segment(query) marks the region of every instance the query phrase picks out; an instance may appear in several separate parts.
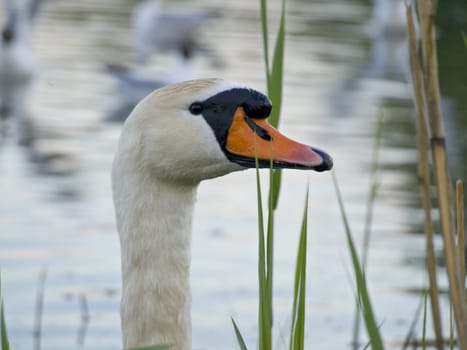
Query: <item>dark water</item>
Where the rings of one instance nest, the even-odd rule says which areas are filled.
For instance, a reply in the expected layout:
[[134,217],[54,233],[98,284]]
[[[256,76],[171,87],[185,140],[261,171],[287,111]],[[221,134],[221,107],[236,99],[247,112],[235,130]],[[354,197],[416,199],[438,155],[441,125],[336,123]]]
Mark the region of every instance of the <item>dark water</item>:
[[[0,148],[0,262],[8,325],[13,349],[33,349],[35,302],[40,271],[46,269],[42,322],[41,349],[120,349],[119,306],[120,284],[120,260],[111,199],[109,171],[121,124],[108,122],[121,110],[118,83],[104,68],[107,63],[134,64],[130,26],[131,1],[48,1],[35,26],[33,45],[40,68],[29,103],[30,143],[20,147],[14,121],[9,121],[9,131]],[[416,160],[413,111],[408,76],[405,36],[401,33],[378,34],[383,20],[371,21],[371,3],[367,1],[287,1],[287,33],[284,100],[281,128],[288,135],[331,152],[355,237],[360,245],[363,230],[377,117],[384,114],[379,176],[381,184],[375,208],[368,274],[369,287],[388,349],[399,349],[421,298],[417,292],[428,283],[423,269],[424,241],[421,231],[422,218],[414,169]],[[235,317],[251,347],[256,345],[257,286],[256,281],[256,192],[253,172],[248,171],[203,183],[200,187],[194,225],[192,264],[193,306],[193,346],[197,349],[237,349],[230,318]],[[309,174],[286,171],[277,217],[275,297],[277,348],[286,348],[296,248],[306,186],[310,187],[310,233],[306,341],[309,349],[350,349],[355,293],[349,280],[350,260],[330,174]],[[196,55],[193,65],[194,77],[218,76],[242,82],[263,91],[265,87],[258,5],[256,1],[199,1],[173,2],[172,6],[214,10],[223,15],[204,28],[201,39],[211,48],[208,55]],[[467,4],[460,0],[440,3],[438,36],[441,90],[452,172],[455,177],[466,178],[467,52],[460,33],[467,30]],[[170,54],[157,56],[148,67],[151,76],[161,77],[172,63]],[[270,2],[271,21],[277,20],[279,4]],[[447,320],[449,312],[443,299],[443,316]],[[436,240],[436,249],[441,252],[441,240]],[[441,273],[440,284],[446,286],[445,276]]]

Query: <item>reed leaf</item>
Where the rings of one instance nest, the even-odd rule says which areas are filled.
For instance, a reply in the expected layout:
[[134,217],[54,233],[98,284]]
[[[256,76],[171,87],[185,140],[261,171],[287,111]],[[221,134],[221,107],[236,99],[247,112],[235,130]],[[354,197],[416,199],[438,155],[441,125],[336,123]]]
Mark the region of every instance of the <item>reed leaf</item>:
[[292,320],[289,350],[300,350],[304,349],[305,321],[306,282],[307,242],[307,219],[309,190],[307,189],[299,241],[295,273],[294,296],[292,315]]
[[232,318],[231,317],[232,322],[235,332],[238,343],[241,350],[248,350],[248,349],[241,333],[234,319]]
[[356,279],[358,297],[370,342],[372,350],[383,350],[384,348],[383,343],[374,314],[366,282],[366,278],[361,266],[352,236],[350,228],[345,211],[342,198],[335,173],[336,172],[332,171],[332,177],[344,226],[349,250]]
[[464,44],[467,48],[467,35],[463,32],[462,31],[462,36],[464,43]]

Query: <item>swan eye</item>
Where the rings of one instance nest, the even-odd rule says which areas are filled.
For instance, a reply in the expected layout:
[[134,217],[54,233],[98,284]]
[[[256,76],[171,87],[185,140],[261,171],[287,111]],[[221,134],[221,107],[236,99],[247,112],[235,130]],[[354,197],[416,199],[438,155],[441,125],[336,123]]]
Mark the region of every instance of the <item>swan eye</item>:
[[202,104],[198,102],[194,102],[189,106],[189,110],[192,114],[197,115],[201,114],[203,110],[203,108]]

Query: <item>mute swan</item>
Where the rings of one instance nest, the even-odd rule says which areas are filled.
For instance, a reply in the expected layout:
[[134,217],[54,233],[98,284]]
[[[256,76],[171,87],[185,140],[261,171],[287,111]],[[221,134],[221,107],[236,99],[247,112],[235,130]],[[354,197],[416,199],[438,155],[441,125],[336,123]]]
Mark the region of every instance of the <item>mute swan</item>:
[[124,349],[157,344],[174,344],[173,350],[191,350],[191,295],[189,279],[190,269],[190,251],[192,218],[197,188],[200,181],[224,175],[234,171],[255,167],[255,153],[259,156],[259,167],[269,167],[271,153],[274,168],[313,169],[319,171],[329,170],[332,166],[332,158],[322,151],[290,140],[271,127],[266,119],[271,110],[271,103],[265,95],[244,86],[219,79],[207,79],[190,81],[167,86],[152,93],[138,104],[124,124],[113,164],[112,175],[112,188],[122,255],[122,290],[121,311]]

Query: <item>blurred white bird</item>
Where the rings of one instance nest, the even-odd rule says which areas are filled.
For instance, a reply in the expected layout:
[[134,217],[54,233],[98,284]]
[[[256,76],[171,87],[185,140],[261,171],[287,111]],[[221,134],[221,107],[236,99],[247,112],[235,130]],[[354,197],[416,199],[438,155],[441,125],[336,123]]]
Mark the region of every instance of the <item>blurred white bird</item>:
[[145,63],[155,52],[170,51],[180,54],[181,57],[187,60],[191,58],[196,51],[208,51],[207,47],[199,42],[199,31],[201,27],[207,24],[209,20],[218,17],[218,13],[211,11],[200,11],[196,12],[192,11],[168,11],[162,8],[160,2],[156,0],[140,0],[135,6],[132,19],[132,24],[134,32],[137,57],[140,63]]
[[142,76],[130,68],[123,66],[110,64],[105,66],[106,71],[118,82],[116,94],[117,95],[116,106],[111,110],[107,119],[108,121],[117,122],[124,122],[137,103],[150,93],[155,90],[169,84],[169,81],[164,80],[152,79]]

